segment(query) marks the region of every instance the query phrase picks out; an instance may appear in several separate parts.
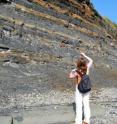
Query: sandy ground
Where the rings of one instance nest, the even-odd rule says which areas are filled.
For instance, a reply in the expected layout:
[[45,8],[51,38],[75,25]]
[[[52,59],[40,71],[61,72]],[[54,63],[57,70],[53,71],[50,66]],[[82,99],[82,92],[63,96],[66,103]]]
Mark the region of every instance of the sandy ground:
[[[73,122],[75,117],[74,104],[70,105],[54,105],[31,108],[30,109],[30,110],[19,112],[18,113],[16,112],[11,115],[13,116],[6,116],[5,118],[4,116],[0,117],[0,124],[11,124],[12,121],[12,123],[13,124],[69,124]],[[107,102],[108,103],[91,103],[91,124],[115,124],[116,122],[116,115],[117,113],[111,113],[111,117],[108,112],[109,107],[110,103],[112,107],[116,106],[115,103],[111,103]],[[107,106],[108,104],[108,107],[104,107]],[[12,118],[12,117],[13,117],[13,121]]]

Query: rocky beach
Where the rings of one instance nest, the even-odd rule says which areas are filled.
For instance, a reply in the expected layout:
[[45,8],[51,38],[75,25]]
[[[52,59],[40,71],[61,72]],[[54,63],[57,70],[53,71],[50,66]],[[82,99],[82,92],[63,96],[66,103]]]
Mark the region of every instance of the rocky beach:
[[94,63],[90,73],[92,84],[92,88],[90,100],[91,106],[91,124],[117,124],[117,51],[117,29],[105,21],[94,8],[90,0],[64,0],[66,1],[58,0],[16,0],[12,2],[2,1],[0,1],[0,124],[68,124],[74,121],[75,113],[74,95],[75,91],[75,86],[68,77],[70,71],[75,68],[75,62],[79,56],[81,51],[85,51],[94,61]]

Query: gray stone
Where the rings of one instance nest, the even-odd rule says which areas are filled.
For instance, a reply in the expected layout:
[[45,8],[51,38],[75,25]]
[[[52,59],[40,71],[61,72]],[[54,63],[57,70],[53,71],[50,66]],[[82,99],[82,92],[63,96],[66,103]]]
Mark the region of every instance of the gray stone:
[[0,116],[0,124],[11,124],[11,122],[12,118],[9,116]]

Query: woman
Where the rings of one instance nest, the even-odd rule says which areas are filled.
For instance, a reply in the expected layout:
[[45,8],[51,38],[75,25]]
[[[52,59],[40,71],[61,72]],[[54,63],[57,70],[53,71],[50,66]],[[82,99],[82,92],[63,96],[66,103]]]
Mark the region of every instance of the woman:
[[[93,60],[85,54],[83,53],[81,53],[82,57],[82,58],[79,59],[77,63],[77,69],[72,70],[69,76],[71,78],[76,79],[76,91],[75,95],[76,109],[76,114],[75,123],[73,124],[90,124],[90,110],[89,101],[90,91],[86,93],[81,93],[78,88],[78,86],[81,80],[83,75],[89,75],[89,71],[91,66],[92,66]],[[84,119],[82,120],[83,117],[82,116],[83,111],[82,108],[84,109]],[[88,61],[88,62],[85,60],[86,58]]]

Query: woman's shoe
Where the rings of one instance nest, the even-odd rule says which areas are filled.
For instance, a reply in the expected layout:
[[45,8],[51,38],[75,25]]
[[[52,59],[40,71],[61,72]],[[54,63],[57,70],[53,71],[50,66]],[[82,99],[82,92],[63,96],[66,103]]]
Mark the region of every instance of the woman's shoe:
[[72,124],[76,124],[75,121],[74,123],[70,123]]
[[83,124],[87,124],[89,123],[83,122]]

